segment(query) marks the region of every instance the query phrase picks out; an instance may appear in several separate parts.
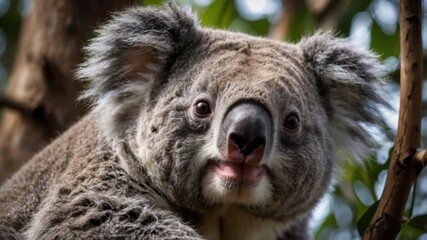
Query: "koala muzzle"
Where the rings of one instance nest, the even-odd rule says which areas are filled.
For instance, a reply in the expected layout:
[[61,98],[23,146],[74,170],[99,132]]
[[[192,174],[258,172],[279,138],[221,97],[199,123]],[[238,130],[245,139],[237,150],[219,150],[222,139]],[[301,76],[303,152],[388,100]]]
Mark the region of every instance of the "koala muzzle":
[[218,139],[217,146],[224,158],[228,161],[239,162],[257,166],[262,160],[271,150],[273,135],[272,127],[273,123],[269,113],[262,105],[250,102],[251,103],[242,103],[235,105],[229,110],[224,119],[221,128],[220,135]]

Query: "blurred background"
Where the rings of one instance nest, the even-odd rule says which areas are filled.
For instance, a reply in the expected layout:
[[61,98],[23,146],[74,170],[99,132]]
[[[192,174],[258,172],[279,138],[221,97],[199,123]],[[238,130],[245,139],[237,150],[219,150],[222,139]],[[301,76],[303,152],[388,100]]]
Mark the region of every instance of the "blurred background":
[[[399,5],[398,0],[241,0],[179,0],[178,3],[196,12],[202,25],[276,39],[281,41],[296,42],[303,36],[313,34],[318,28],[336,32],[338,36],[346,37],[359,48],[370,49],[377,53],[390,73],[390,78],[384,86],[384,96],[394,109],[382,109],[388,128],[385,133],[367,126],[378,144],[366,158],[365,163],[355,164],[353,160],[343,161],[329,192],[314,211],[311,225],[316,239],[360,239],[358,228],[362,228],[370,221],[363,218],[363,214],[375,204],[380,196],[386,179],[389,157],[397,127],[399,100],[399,50]],[[31,0],[0,0],[0,92],[5,92],[18,44],[21,24],[32,4]],[[427,172],[425,168],[420,174],[408,202],[405,216],[411,219],[417,217],[415,221],[403,224],[399,239],[418,239],[427,240]],[[427,146],[427,84],[424,80],[423,89],[422,148]],[[423,0],[423,22],[422,29],[424,56],[424,63],[427,58],[427,0]],[[144,0],[142,5],[157,5],[165,2],[159,0]],[[341,158],[346,158],[345,153],[339,153]],[[423,78],[427,77],[425,70]]]

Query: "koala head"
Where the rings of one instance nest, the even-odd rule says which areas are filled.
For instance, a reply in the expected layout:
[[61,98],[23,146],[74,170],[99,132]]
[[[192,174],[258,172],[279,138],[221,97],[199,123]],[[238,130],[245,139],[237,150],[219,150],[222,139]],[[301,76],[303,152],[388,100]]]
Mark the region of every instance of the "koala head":
[[375,89],[384,76],[383,68],[370,52],[355,49],[345,40],[320,32],[293,45],[242,34],[204,28],[188,13],[174,6],[167,6],[162,10],[151,8],[134,8],[117,15],[99,31],[87,48],[88,58],[79,70],[79,77],[89,80],[89,86],[83,97],[93,101],[93,111],[107,141],[120,160],[121,165],[132,175],[154,189],[172,205],[198,212],[225,207],[236,207],[256,216],[285,220],[306,213],[315,206],[328,187],[335,164],[335,150],[342,147],[356,158],[371,143],[364,128],[365,124],[379,124],[381,120],[376,107],[384,102]]

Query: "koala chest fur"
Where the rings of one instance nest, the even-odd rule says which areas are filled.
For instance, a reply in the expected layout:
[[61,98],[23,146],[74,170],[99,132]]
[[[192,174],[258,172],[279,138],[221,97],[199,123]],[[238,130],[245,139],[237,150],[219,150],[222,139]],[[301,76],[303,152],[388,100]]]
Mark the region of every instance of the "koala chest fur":
[[286,224],[270,220],[261,219],[257,218],[239,210],[231,209],[232,210],[221,211],[217,211],[210,213],[204,214],[201,221],[201,225],[199,232],[207,239],[217,240],[224,239],[236,239],[259,240],[279,239],[283,234],[285,228],[286,230]]
[[[355,158],[370,146],[370,139],[364,128],[364,124],[381,124],[376,106],[384,103],[376,89],[385,74],[373,53],[353,48],[347,41],[328,34],[318,33],[295,44],[289,44],[241,34],[201,27],[194,16],[173,5],[163,8],[132,8],[117,15],[98,31],[98,35],[86,48],[88,57],[78,70],[78,76],[88,82],[88,89],[81,97],[93,103],[90,115],[36,157],[0,190],[0,230],[5,228],[31,239],[117,238],[122,239],[299,239],[310,238],[307,222],[312,210],[327,190],[335,164],[335,149],[341,148]],[[23,210],[18,207],[24,202],[30,206]],[[83,133],[96,128],[92,136]]]

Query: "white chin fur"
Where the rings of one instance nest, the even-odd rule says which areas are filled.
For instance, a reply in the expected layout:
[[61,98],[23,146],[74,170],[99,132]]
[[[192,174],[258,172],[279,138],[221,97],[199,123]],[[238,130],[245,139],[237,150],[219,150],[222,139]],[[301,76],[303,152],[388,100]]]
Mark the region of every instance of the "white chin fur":
[[203,180],[202,185],[202,190],[204,198],[209,202],[215,204],[225,204],[229,205],[234,204],[241,204],[251,206],[262,206],[266,204],[271,200],[272,194],[271,188],[272,188],[271,184],[267,176],[263,176],[261,180],[255,185],[250,185],[232,186],[224,179],[213,171],[208,170],[206,175]]
[[[249,206],[262,206],[268,203],[272,197],[272,186],[266,174],[256,185],[231,186],[227,181],[210,169],[208,168],[202,182],[202,192],[204,197],[209,203],[216,204],[224,204],[228,205],[235,204],[241,204]],[[212,141],[208,141],[199,151],[197,157],[198,161],[194,161],[198,163],[197,169],[202,169],[208,164],[209,160],[218,159],[219,153]]]

